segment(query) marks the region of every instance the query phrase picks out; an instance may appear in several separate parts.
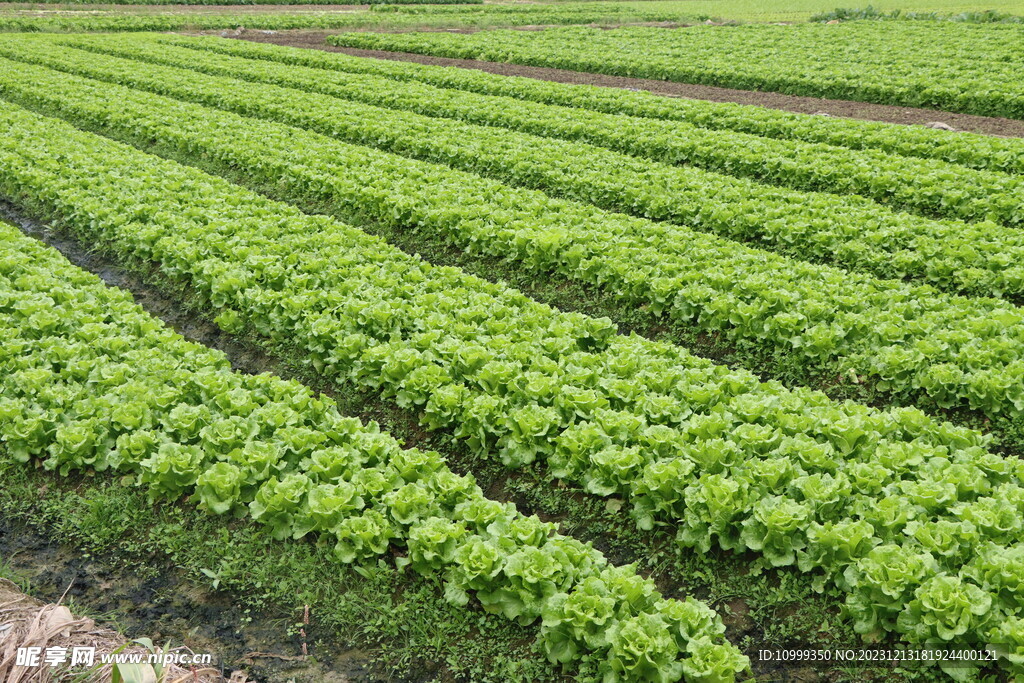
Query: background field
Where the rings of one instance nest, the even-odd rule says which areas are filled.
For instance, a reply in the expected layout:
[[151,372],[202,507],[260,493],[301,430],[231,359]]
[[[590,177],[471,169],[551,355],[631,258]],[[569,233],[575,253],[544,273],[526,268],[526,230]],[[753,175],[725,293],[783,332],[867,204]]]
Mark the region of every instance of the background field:
[[[746,22],[804,21],[814,14],[834,10],[837,3],[826,0],[804,0],[788,3],[777,0],[767,3],[738,0],[652,0],[641,2],[489,3],[485,5],[374,5],[387,11],[383,14],[371,13],[365,5],[338,6],[344,13],[323,14],[327,7],[320,5],[265,5],[240,3],[235,14],[231,14],[232,5],[212,2],[187,5],[52,3],[54,4],[0,3],[0,30],[170,30],[186,28],[233,28],[239,25],[260,29],[329,28],[383,29],[489,27],[553,24],[588,24],[615,25],[640,22],[699,23],[709,19]],[[901,9],[909,11],[955,14],[968,11],[991,10],[1014,15],[1024,15],[1024,4],[1019,0],[995,0],[981,5],[945,0],[883,0],[872,5],[879,10]],[[141,14],[149,16],[147,22],[135,16]],[[181,15],[191,16],[187,22]]]

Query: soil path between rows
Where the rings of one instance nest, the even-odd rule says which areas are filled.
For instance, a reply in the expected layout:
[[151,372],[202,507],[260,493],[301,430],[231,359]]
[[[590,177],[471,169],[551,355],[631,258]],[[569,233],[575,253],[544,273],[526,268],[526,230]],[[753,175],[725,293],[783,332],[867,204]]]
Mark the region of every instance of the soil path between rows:
[[579,72],[561,69],[463,59],[446,58],[407,53],[339,47],[326,44],[325,37],[338,31],[314,31],[304,30],[269,32],[244,30],[225,33],[225,37],[347,54],[355,56],[474,69],[496,74],[527,77],[533,79],[575,84],[584,84],[632,90],[643,90],[659,95],[722,102],[731,102],[807,114],[826,114],[838,117],[903,124],[925,124],[940,122],[962,131],[1009,137],[1024,137],[1024,121],[923,109],[753,91]]

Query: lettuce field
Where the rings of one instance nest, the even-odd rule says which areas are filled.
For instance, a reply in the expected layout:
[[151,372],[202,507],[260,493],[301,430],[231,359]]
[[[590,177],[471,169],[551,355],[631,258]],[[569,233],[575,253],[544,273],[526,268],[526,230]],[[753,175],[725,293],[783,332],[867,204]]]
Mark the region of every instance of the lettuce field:
[[[142,567],[158,556],[244,604],[293,624],[304,605],[301,650],[329,664],[350,647],[370,650],[361,680],[516,681],[1024,681],[1024,138],[822,115],[207,36],[125,33],[3,34],[0,46],[0,382],[0,513],[31,501],[35,516],[99,555],[130,545]],[[889,20],[828,24],[719,26],[332,35],[329,44],[915,107],[1024,120],[1021,25]],[[169,304],[114,286],[107,269],[123,269]],[[812,659],[852,648],[875,654],[857,665]],[[239,361],[237,349],[276,361],[255,369]],[[803,664],[764,654],[804,651]],[[256,680],[298,680],[277,670]],[[125,15],[150,30],[154,17]]]

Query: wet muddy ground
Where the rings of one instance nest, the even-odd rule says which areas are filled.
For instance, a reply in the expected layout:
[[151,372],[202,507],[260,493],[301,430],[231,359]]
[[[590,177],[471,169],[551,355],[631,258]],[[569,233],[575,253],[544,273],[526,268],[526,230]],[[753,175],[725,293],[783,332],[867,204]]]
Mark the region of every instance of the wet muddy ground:
[[406,53],[336,47],[324,43],[325,37],[341,31],[290,30],[273,32],[269,31],[245,30],[226,33],[226,37],[333,52],[341,52],[349,55],[473,69],[503,75],[519,76],[563,83],[584,84],[633,90],[644,90],[658,95],[744,104],[808,114],[826,114],[831,116],[903,124],[943,123],[961,131],[1012,137],[1024,137],[1024,121],[878,104],[750,91],[699,85],[586,73],[560,69],[461,59],[444,58]]
[[157,557],[146,571],[137,571],[110,558],[93,557],[49,538],[44,531],[0,516],[0,553],[6,569],[29,594],[43,602],[71,605],[74,613],[86,615],[115,628],[129,638],[147,637],[157,644],[185,645],[198,654],[210,653],[223,664],[225,674],[242,669],[251,681],[355,682],[369,682],[383,680],[372,673],[367,653],[339,648],[326,648],[313,659],[303,659],[300,638],[288,634],[288,620],[250,612],[225,592],[213,591],[190,580],[184,571]]

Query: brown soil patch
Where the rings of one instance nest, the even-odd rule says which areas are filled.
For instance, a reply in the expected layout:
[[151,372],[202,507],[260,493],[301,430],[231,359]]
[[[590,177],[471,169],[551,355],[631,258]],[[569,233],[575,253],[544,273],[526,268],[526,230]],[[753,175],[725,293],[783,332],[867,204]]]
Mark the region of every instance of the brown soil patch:
[[644,90],[659,95],[722,102],[730,102],[808,114],[825,114],[838,117],[902,124],[925,124],[940,122],[962,131],[1009,137],[1024,137],[1024,121],[923,109],[752,91],[578,72],[568,70],[472,60],[446,58],[406,53],[338,47],[325,44],[325,36],[338,32],[298,30],[267,33],[257,31],[230,32],[230,37],[266,43],[344,53],[355,56],[475,69],[491,73],[573,84],[584,84],[633,90]]

